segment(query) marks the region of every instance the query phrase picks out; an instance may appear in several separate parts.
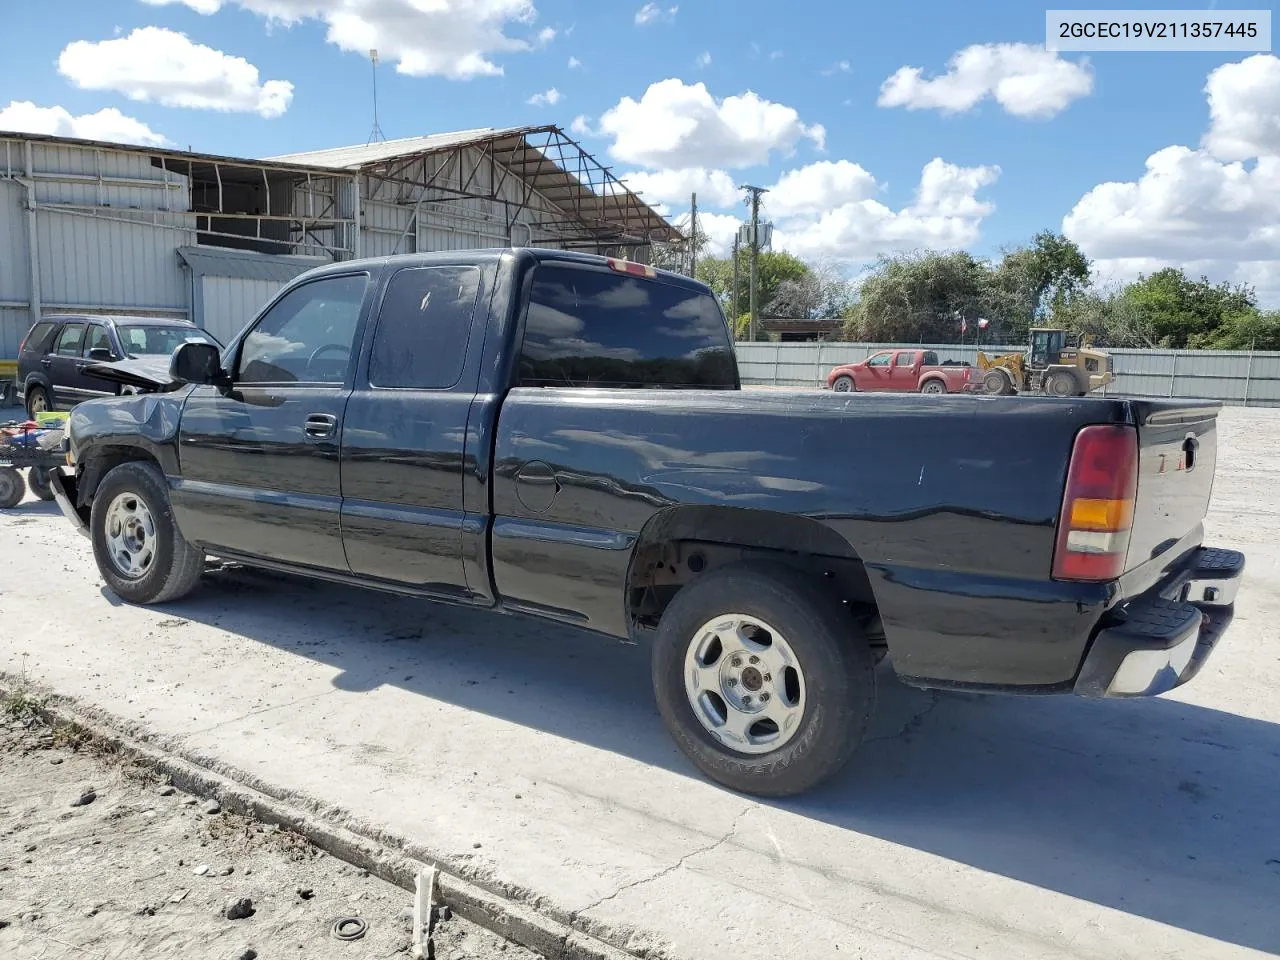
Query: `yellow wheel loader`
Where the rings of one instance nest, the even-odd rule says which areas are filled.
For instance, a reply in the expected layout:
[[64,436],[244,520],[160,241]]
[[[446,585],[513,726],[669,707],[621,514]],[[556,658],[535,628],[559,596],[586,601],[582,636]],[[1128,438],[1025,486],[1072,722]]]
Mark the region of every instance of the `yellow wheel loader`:
[[977,355],[977,392],[1001,395],[1024,393],[1041,393],[1060,397],[1081,396],[1100,389],[1114,380],[1111,355],[1107,352],[1091,348],[1090,344],[1060,328],[1031,328],[1030,333],[1030,349],[1026,352],[1004,354],[990,357],[980,350]]

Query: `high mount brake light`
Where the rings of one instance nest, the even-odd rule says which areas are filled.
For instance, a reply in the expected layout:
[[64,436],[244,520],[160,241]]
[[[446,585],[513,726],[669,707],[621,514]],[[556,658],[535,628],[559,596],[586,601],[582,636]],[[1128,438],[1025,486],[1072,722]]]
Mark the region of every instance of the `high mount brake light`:
[[1070,462],[1058,530],[1053,569],[1054,579],[1078,581],[1104,581],[1118,578],[1123,573],[1130,538],[1138,478],[1138,445],[1136,428],[1125,425],[1094,425],[1083,428],[1076,438]]
[[607,258],[608,265],[614,270],[621,273],[653,279],[657,276],[656,269],[649,265],[634,262],[619,258]]

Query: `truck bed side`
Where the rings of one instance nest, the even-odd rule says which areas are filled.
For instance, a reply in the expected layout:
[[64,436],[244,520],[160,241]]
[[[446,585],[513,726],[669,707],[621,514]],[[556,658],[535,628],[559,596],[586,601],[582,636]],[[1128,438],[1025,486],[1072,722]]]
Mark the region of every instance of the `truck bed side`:
[[672,510],[699,508],[698,526],[735,542],[746,532],[802,525],[813,553],[860,560],[871,584],[895,667],[903,676],[945,682],[1048,688],[1071,683],[1100,614],[1116,599],[1116,585],[1067,583],[1050,580],[1056,525],[1074,436],[1085,424],[1130,422],[1132,405],[1120,400],[789,394],[767,392],[517,389],[507,394],[498,423],[493,494],[492,563],[497,590],[508,605],[549,613],[614,635],[626,635],[633,627],[627,588],[633,557]]

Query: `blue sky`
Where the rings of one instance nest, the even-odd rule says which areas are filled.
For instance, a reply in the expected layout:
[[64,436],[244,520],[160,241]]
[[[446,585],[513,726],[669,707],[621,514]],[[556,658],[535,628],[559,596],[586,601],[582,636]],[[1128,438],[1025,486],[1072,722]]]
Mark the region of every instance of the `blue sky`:
[[[1273,225],[1280,217],[1272,162],[1280,137],[1264,120],[1280,111],[1280,60],[1241,53],[1151,53],[1033,54],[1044,41],[1044,6],[1001,0],[876,3],[668,0],[647,17],[639,0],[586,4],[557,0],[437,0],[449,11],[448,30],[428,29],[417,39],[386,16],[413,9],[411,0],[127,0],[11,5],[0,50],[0,126],[52,124],[49,107],[67,111],[56,132],[79,131],[77,119],[111,107],[177,146],[233,155],[262,156],[365,141],[371,125],[369,62],[329,39],[361,49],[372,35],[384,52],[379,78],[381,128],[388,138],[481,126],[578,121],[584,145],[620,173],[670,174],[690,168],[723,171],[718,182],[775,184],[784,173],[824,162],[844,192],[826,193],[816,167],[804,201],[777,199],[779,230],[800,253],[858,264],[877,253],[921,245],[962,246],[989,256],[1077,213],[1071,229],[1103,266],[1119,275],[1167,261],[1280,290],[1278,239],[1222,201],[1223,187],[1246,177],[1251,209],[1260,197]],[[938,109],[916,83],[915,107],[880,105],[882,85],[902,67],[921,67],[923,85],[948,72],[951,57],[975,47],[994,76],[1041,71],[1048,98],[1064,84],[1077,89],[1051,110],[1010,109],[989,95],[962,109]],[[166,76],[149,52],[170,32],[257,68],[257,77],[228,94],[234,68],[197,79]],[[755,145],[719,145],[706,113],[750,90],[764,129]],[[1212,128],[1206,82],[1223,67],[1220,99],[1227,136],[1263,116],[1256,142],[1208,153],[1200,147]],[[922,170],[936,157],[947,166],[935,169],[944,194],[929,205],[920,201]],[[1146,158],[1176,144],[1189,148],[1189,156],[1165,154],[1169,170],[1144,182]],[[697,124],[694,140],[655,153],[644,144]],[[421,56],[413,76],[397,71],[396,43]],[[104,46],[144,28],[165,30],[129,49]],[[711,213],[740,214],[710,192],[701,202]],[[1090,193],[1110,180],[1132,185],[1127,193]],[[682,203],[645,191],[676,216]],[[530,104],[530,97],[555,89],[556,103]],[[823,213],[844,203],[852,204],[842,222]],[[262,11],[296,15],[289,24],[263,16]],[[1002,44],[1025,44],[1010,55],[993,53]],[[1177,195],[1201,207],[1175,211]],[[345,22],[326,12],[355,11]],[[669,80],[662,98],[649,88]],[[641,107],[626,116],[624,97]]]

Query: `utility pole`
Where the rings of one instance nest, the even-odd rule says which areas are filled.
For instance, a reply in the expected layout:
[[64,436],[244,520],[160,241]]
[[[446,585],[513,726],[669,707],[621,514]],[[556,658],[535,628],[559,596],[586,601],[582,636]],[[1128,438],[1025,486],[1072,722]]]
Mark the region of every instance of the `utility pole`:
[[757,337],[758,318],[758,304],[757,300],[759,243],[759,210],[760,196],[768,191],[764,188],[744,184],[740,189],[748,191],[750,195],[751,217],[749,282],[750,315],[749,338],[753,342]]
[[696,277],[697,239],[697,201],[696,192],[692,192],[691,197],[690,245],[689,266],[689,277]]
[[739,285],[740,281],[739,270],[739,235],[735,232],[733,243],[733,273],[731,293],[731,308],[732,312],[731,329],[736,340],[737,323],[740,315],[739,310]]

